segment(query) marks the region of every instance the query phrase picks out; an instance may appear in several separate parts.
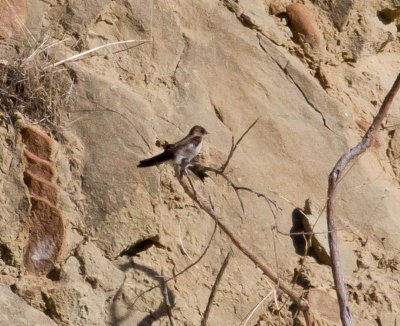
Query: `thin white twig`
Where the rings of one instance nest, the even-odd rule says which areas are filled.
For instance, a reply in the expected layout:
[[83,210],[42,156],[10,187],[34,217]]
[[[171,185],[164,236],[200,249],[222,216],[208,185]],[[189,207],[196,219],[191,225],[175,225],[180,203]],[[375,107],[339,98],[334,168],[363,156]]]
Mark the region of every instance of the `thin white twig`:
[[48,40],[48,38],[45,38],[41,44],[37,47],[35,49],[26,59],[24,59],[22,64],[20,65],[23,66],[28,62],[38,53],[42,46],[46,45],[45,44]]
[[251,310],[245,318],[245,320],[241,322],[240,326],[246,326],[248,322],[253,315],[257,310],[264,302],[266,300],[275,292],[277,291],[273,290],[272,290]]
[[119,41],[105,44],[97,47],[80,53],[73,56],[59,61],[53,64],[47,66],[43,69],[53,68],[66,62],[75,60],[80,58],[86,55],[100,50],[104,48],[106,48],[112,46],[137,42],[143,42],[143,43],[147,42],[151,42],[151,40],[146,39],[144,40],[131,40]]
[[190,260],[192,261],[193,260],[191,256],[188,253],[183,243],[182,236],[181,224],[181,220],[179,220],[179,240],[181,248],[183,252],[189,259]]
[[66,37],[66,38],[61,40],[55,41],[44,47],[40,52],[42,52],[48,49],[58,45],[59,44],[63,43],[71,39],[69,38],[71,37]]

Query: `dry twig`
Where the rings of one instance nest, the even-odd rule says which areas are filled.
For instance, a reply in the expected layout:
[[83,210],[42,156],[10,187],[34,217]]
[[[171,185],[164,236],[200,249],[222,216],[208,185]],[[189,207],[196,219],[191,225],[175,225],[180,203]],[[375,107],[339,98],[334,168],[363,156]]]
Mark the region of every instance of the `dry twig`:
[[[307,301],[299,295],[287,284],[281,280],[276,272],[258,256],[238,237],[236,233],[229,228],[216,214],[213,208],[209,206],[205,200],[197,193],[190,179],[189,175],[186,175],[189,182],[185,182],[183,178],[178,178],[181,185],[188,196],[205,212],[214,220],[222,231],[229,237],[233,244],[253,262],[257,267],[261,269],[264,274],[277,284],[277,287],[289,296],[300,310],[304,312],[307,317],[309,306]],[[263,197],[270,206],[271,211],[275,216],[275,212],[272,208],[274,205],[277,210],[276,203],[263,194],[257,192],[247,187],[237,187],[224,173],[224,172],[238,145],[244,137],[258,121],[258,118],[243,134],[235,144],[234,139],[232,137],[232,146],[226,162],[218,169],[209,167],[196,163],[196,167],[201,169],[204,171],[210,171],[222,176],[235,191],[241,204],[243,211],[243,203],[239,195],[239,191],[242,190],[251,192],[255,194],[259,197]]]
[[201,324],[201,326],[206,326],[211,309],[216,293],[218,286],[227,267],[232,254],[230,250],[223,263],[217,276],[211,291],[207,305],[204,314]]
[[275,271],[270,268],[262,259],[252,252],[252,250],[231,230],[222,222],[211,208],[211,207],[206,204],[206,202],[193,192],[189,185],[182,180],[181,178],[180,182],[183,188],[188,195],[197,203],[199,207],[211,217],[217,223],[220,228],[230,239],[234,245],[252,261],[257,267],[261,269],[263,273],[276,283],[279,283],[279,288],[289,296],[299,308],[303,311],[308,310],[308,302],[303,298],[299,296],[296,292],[291,289],[291,287],[278,278],[278,276]]
[[240,325],[245,326],[246,326],[248,322],[253,315],[257,310],[264,302],[266,300],[276,292],[275,290],[271,290],[255,307],[251,310],[245,318]]
[[110,47],[118,45],[142,42],[139,44],[142,44],[147,43],[151,41],[150,39],[144,39],[142,40],[130,40],[120,41],[104,44],[100,46],[85,51],[72,56],[68,58],[64,59],[52,64],[47,66],[44,68],[45,70],[51,68],[57,67],[57,66],[70,61],[74,61],[85,56],[85,55],[93,53],[98,51],[104,48]]
[[399,74],[391,89],[385,98],[379,111],[375,117],[371,125],[359,143],[354,147],[346,151],[340,158],[329,175],[327,213],[327,217],[330,252],[332,261],[332,271],[338,299],[340,310],[340,317],[343,325],[348,326],[352,325],[352,321],[344,279],[338,248],[335,215],[335,209],[334,202],[337,184],[344,170],[350,162],[366,151],[373,141],[378,128],[382,123],[388,112],[396,94],[400,87],[400,74]]
[[[176,274],[170,277],[165,279],[164,282],[165,284],[172,280],[176,279],[194,266],[199,262],[201,261],[208,251],[217,229],[217,224],[216,222],[211,236],[204,250],[200,256],[192,263]],[[157,285],[153,286],[142,292],[136,297],[130,306],[133,307],[135,306],[137,301],[147,293],[159,287],[161,285]]]
[[46,38],[43,42],[36,46],[32,47],[23,48],[14,54],[10,62],[0,61],[0,110],[3,111],[6,118],[12,126],[12,118],[16,112],[20,112],[25,116],[37,123],[45,123],[51,127],[59,123],[60,113],[71,107],[73,103],[69,102],[69,98],[75,81],[66,69],[50,69],[45,72],[43,67],[48,65],[52,58],[46,53],[45,49],[52,46]]
[[[167,309],[167,313],[171,326],[175,326],[175,323],[172,314],[172,309],[174,305],[174,301],[172,300],[170,300],[170,296],[168,294],[168,288],[164,278],[161,278],[161,283],[160,281],[161,290],[163,295],[164,301],[165,304]],[[162,269],[162,274],[164,274],[163,271]]]
[[248,128],[242,135],[236,143],[234,141],[234,137],[232,137],[232,144],[230,152],[228,155],[226,162],[223,165],[220,170],[221,173],[225,173],[224,172],[230,161],[230,160],[232,157],[239,144],[250,130],[254,127],[254,125],[258,122],[259,118],[257,118]]

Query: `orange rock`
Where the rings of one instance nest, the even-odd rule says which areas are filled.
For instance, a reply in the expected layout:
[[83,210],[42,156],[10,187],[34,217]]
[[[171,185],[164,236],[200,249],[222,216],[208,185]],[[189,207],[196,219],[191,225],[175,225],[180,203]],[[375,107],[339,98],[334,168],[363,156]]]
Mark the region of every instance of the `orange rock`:
[[24,257],[24,264],[27,270],[39,274],[47,274],[54,266],[62,246],[64,231],[64,227],[60,210],[58,209],[47,200],[35,196],[31,196],[31,214],[29,224],[29,238]]
[[286,7],[288,18],[289,18],[290,26],[296,41],[302,43],[308,43],[313,49],[318,48],[321,44],[321,38],[319,29],[311,12],[305,5],[298,3],[294,3]]
[[32,153],[27,150],[24,150],[24,156],[26,157],[27,161],[27,166],[26,170],[33,174],[37,177],[48,181],[52,181],[56,175],[56,171],[54,163],[44,160],[38,157]]
[[30,194],[34,196],[41,197],[48,200],[52,204],[57,207],[58,193],[58,187],[52,183],[33,174],[29,170],[24,172],[24,181],[29,190]]
[[53,140],[48,135],[41,131],[37,128],[30,126],[26,126],[21,129],[22,142],[25,144],[27,150],[34,154],[40,158],[49,161],[51,157],[53,145]]

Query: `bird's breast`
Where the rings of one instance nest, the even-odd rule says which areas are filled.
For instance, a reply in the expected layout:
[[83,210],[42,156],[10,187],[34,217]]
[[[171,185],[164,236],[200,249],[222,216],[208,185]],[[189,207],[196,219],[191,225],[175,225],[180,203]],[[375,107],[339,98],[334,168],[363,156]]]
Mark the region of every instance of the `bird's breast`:
[[200,142],[201,143],[197,144],[190,143],[178,150],[175,154],[175,158],[174,160],[176,164],[181,164],[184,159],[190,161],[200,153],[202,147],[202,143]]

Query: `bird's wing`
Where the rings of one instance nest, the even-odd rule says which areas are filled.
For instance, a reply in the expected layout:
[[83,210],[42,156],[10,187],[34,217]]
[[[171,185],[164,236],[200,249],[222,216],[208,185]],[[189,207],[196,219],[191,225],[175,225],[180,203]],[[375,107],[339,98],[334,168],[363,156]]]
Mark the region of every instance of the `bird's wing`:
[[[191,137],[186,137],[178,142],[174,144],[173,144],[171,149],[175,151],[182,150],[182,149],[187,147],[188,150],[191,150],[198,146],[202,141],[202,136],[189,136]],[[187,146],[190,145],[192,146]]]

